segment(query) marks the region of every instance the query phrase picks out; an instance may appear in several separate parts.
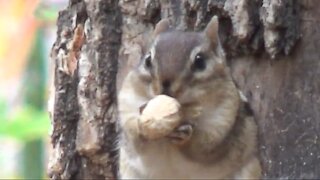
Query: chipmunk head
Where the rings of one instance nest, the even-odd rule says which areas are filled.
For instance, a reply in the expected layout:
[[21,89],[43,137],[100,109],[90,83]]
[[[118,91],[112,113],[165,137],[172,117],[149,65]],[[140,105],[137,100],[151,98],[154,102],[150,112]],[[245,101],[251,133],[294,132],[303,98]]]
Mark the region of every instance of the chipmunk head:
[[170,31],[169,21],[166,19],[160,21],[156,26],[154,32],[154,39],[151,47],[142,60],[139,66],[138,70],[145,81],[149,83],[151,94],[154,95],[165,94],[174,97],[178,99],[182,96],[188,96],[188,89],[193,89],[203,86],[207,83],[216,79],[226,78],[224,55],[219,41],[218,32],[218,20],[216,16],[211,19],[211,20],[203,32],[192,32]]

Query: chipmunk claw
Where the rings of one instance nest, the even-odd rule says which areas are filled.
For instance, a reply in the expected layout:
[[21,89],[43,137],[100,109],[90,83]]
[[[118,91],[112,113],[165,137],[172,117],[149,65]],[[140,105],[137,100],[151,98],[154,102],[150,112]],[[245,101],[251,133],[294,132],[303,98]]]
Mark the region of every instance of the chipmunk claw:
[[181,145],[187,142],[191,138],[193,131],[192,125],[188,124],[185,124],[178,127],[171,133],[167,136],[173,144],[180,145]]

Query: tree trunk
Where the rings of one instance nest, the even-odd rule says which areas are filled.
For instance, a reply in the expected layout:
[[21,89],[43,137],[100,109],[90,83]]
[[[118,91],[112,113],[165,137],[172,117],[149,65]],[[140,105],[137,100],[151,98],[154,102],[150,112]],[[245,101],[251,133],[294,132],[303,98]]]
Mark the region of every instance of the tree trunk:
[[49,167],[49,174],[52,179],[89,178],[116,178],[117,161],[116,140],[117,134],[116,87],[121,87],[122,80],[130,68],[136,65],[144,52],[155,24],[162,18],[170,18],[177,29],[198,31],[203,29],[213,15],[218,15],[221,24],[220,35],[234,79],[239,87],[248,98],[259,126],[259,146],[264,178],[320,178],[320,147],[319,143],[320,131],[319,111],[320,103],[320,69],[319,52],[320,32],[316,22],[320,17],[318,11],[320,4],[315,0],[158,0],[91,0],[70,0],[68,8],[60,13],[58,21],[58,36],[52,51],[52,58],[55,62],[55,80],[51,106],[53,130],[52,139],[53,150]]
[[53,131],[51,136],[51,140],[53,147],[50,158],[48,173],[50,178],[55,179],[100,179],[105,178],[112,179],[116,178],[117,160],[117,152],[115,146],[115,142],[117,134],[116,123],[117,116],[116,95],[116,81],[118,53],[121,40],[121,33],[120,29],[121,21],[121,16],[117,0],[107,1],[89,0],[85,1],[77,0],[70,0],[68,8],[59,13],[57,39],[52,50],[52,58],[55,62],[55,75],[53,93],[49,102],[49,107],[52,107],[51,111]]

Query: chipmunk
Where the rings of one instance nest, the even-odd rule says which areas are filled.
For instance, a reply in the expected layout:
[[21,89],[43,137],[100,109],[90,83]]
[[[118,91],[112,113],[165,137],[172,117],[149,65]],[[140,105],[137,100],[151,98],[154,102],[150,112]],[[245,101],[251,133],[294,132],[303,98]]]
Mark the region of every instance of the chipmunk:
[[176,179],[180,178],[187,179],[193,179],[252,178],[256,179],[260,178],[261,172],[260,163],[257,156],[257,128],[253,116],[249,112],[236,87],[230,74],[229,69],[226,65],[224,53],[219,41],[218,30],[219,26],[217,17],[214,16],[203,32],[186,32],[171,30],[169,20],[165,19],[160,21],[156,26],[154,32],[154,38],[150,50],[144,57],[137,68],[132,70],[127,76],[124,81],[118,97],[118,102],[121,130],[119,176],[123,179],[129,179],[136,178],[140,179],[165,178]]

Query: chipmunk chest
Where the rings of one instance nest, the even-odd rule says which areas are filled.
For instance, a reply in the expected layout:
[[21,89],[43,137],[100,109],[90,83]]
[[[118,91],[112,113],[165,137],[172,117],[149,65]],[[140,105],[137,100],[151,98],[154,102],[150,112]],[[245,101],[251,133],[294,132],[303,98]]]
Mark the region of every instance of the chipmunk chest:
[[[196,170],[193,164],[188,161],[176,148],[163,146],[151,146],[140,156],[142,163],[141,172],[145,172],[143,177],[150,178],[179,178],[188,177],[185,175],[189,174],[188,176],[194,174]],[[155,156],[155,152],[157,152],[156,154]]]
[[148,178],[152,179],[156,178],[163,179],[177,179],[181,178],[186,179],[209,178],[218,178],[225,177],[225,173],[221,169],[221,168],[214,165],[212,166],[205,166],[196,162],[191,161],[182,154],[177,147],[171,146],[167,146],[158,144],[156,145],[150,145],[146,147],[143,153],[139,155],[140,161],[141,162],[140,167],[138,167],[139,174],[141,174],[143,178]]

